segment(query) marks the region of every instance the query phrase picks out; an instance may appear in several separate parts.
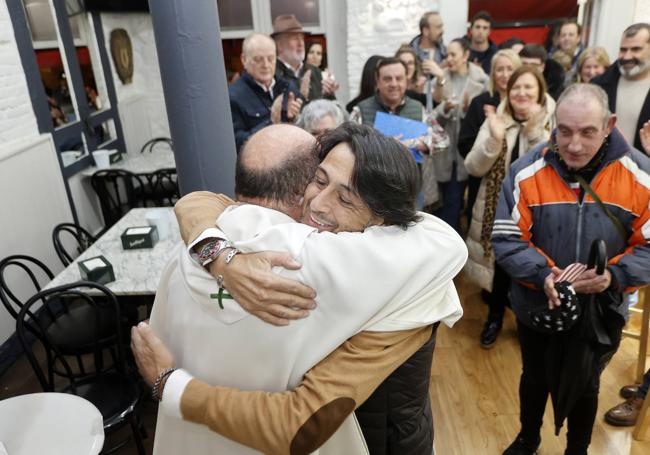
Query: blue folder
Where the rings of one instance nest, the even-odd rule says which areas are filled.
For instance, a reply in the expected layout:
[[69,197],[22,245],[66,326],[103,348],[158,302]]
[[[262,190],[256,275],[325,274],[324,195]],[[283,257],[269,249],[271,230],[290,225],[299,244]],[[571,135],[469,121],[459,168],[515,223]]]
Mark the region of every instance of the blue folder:
[[[374,126],[378,131],[387,136],[394,137],[401,137],[402,140],[413,139],[426,135],[429,129],[425,123],[394,115],[381,112],[377,112],[375,119]],[[410,149],[417,163],[422,163],[422,156],[415,148]]]

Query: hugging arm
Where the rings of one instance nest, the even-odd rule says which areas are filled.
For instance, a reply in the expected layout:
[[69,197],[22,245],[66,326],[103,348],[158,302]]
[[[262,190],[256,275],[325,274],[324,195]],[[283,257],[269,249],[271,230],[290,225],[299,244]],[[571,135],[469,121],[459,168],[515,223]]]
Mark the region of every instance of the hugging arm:
[[[229,292],[246,311],[269,323],[276,325],[287,325],[291,319],[299,319],[306,316],[305,310],[313,308],[315,295],[312,289],[296,281],[281,277],[271,271],[274,266],[280,266],[290,269],[300,267],[287,253],[263,252],[238,256],[225,272]],[[205,191],[189,193],[177,202],[174,209],[184,243],[191,244],[202,237],[209,238],[210,234],[209,229],[215,229],[212,235],[216,236],[220,233],[216,228],[216,220],[228,206],[237,204],[226,196]],[[209,271],[216,277],[218,268],[223,265],[224,255],[220,255],[219,260],[210,265]]]
[[[232,440],[269,454],[309,454],[322,445],[354,410],[365,401],[384,379],[428,341],[432,334],[431,326],[421,328],[395,332],[362,332],[350,338],[308,372],[301,383],[291,391],[274,393],[258,391],[249,392],[226,387],[212,386],[191,377],[182,371],[174,372],[163,388],[162,412],[202,425]],[[165,353],[160,354],[162,342],[154,335],[150,327],[141,325],[132,330],[132,348],[141,371],[148,357],[159,355],[163,359],[156,368],[172,366]]]

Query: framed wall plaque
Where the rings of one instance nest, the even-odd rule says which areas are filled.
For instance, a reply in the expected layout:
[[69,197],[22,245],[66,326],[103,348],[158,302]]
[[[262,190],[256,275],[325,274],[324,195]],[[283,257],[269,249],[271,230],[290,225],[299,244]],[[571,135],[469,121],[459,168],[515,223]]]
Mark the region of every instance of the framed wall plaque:
[[133,52],[130,38],[126,30],[122,29],[113,29],[110,34],[110,45],[111,53],[118,76],[123,84],[130,84],[132,80],[134,68],[133,67]]

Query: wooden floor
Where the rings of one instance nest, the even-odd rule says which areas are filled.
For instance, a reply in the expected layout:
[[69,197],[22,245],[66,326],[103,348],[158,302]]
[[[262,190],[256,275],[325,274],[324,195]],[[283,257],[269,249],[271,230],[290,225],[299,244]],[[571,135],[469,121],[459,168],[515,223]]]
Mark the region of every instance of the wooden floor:
[[[518,390],[521,362],[515,320],[511,311],[507,311],[504,327],[495,346],[489,350],[479,348],[479,336],[488,308],[481,300],[479,289],[466,284],[460,276],[458,287],[465,313],[462,319],[451,329],[441,325],[434,354],[430,397],[433,405],[436,451],[438,455],[501,454],[519,432],[519,409]],[[624,339],[620,348],[603,373],[598,411],[589,454],[600,455],[650,455],[650,438],[641,442],[632,440],[632,428],[618,428],[606,424],[602,418],[605,411],[622,401],[617,392],[622,385],[634,382],[638,342],[630,339]],[[553,416],[549,398],[543,426],[540,455],[563,455],[566,443],[566,423],[558,438],[554,434]]]
[[[461,276],[458,285],[466,315],[451,329],[440,327],[433,363],[431,391],[435,425],[436,451],[438,455],[499,455],[519,431],[518,410],[518,384],[521,366],[514,318],[511,312],[507,313],[503,330],[494,348],[490,350],[480,349],[478,340],[487,308],[481,301],[478,288],[465,284]],[[620,386],[633,381],[638,342],[624,338],[621,347],[603,374],[600,397],[600,404],[590,451],[594,455],[650,455],[650,439],[643,442],[632,441],[631,428],[618,428],[607,425],[602,418],[603,412],[621,401],[617,394]],[[25,358],[21,358],[12,369],[0,378],[0,399],[41,390]],[[550,405],[546,412],[542,436],[541,455],[562,455],[565,443],[565,431],[558,437],[554,436]],[[145,401],[142,414],[149,436],[145,442],[147,453],[151,453],[157,405],[150,401]],[[132,444],[118,453],[125,454],[137,454]],[[106,439],[110,443],[118,438],[119,434]],[[128,428],[121,431],[121,435],[128,435]]]

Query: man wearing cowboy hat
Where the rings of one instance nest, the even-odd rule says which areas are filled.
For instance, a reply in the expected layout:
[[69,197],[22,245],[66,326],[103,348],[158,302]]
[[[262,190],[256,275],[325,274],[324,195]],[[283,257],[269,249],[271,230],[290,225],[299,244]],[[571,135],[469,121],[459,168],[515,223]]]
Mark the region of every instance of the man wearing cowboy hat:
[[336,83],[327,79],[323,79],[320,69],[304,62],[305,56],[305,50],[304,35],[310,33],[303,29],[302,25],[294,14],[278,15],[273,22],[273,32],[270,36],[276,41],[278,57],[276,67],[276,75],[288,81],[293,81],[301,88],[301,92],[307,102],[313,100],[323,98],[333,99]]

